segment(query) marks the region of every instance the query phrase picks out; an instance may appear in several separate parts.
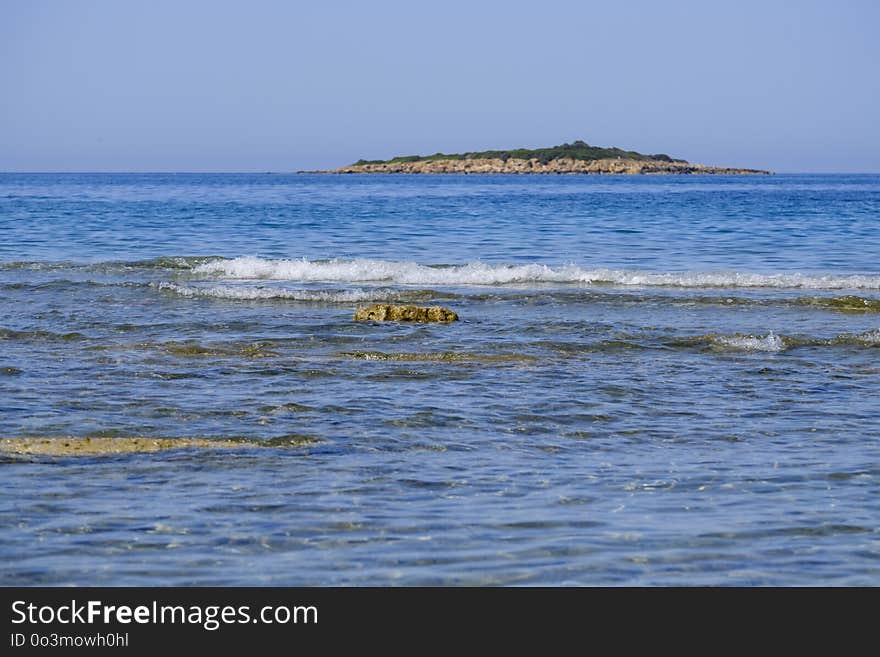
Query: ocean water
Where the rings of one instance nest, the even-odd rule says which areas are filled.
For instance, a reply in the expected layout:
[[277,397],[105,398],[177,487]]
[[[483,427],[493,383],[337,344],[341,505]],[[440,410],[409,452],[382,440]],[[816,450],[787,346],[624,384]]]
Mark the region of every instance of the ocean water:
[[[880,176],[632,177],[4,174],[0,176],[0,437],[86,436],[240,438],[240,448],[84,457],[0,456],[0,584],[12,585],[880,585]],[[451,325],[354,323],[357,306],[382,301],[445,305],[462,317]]]

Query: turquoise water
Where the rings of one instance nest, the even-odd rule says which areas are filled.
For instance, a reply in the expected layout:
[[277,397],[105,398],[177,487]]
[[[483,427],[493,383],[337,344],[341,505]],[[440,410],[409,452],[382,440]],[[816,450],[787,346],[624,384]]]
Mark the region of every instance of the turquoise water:
[[[0,436],[237,437],[242,448],[91,457],[0,457],[0,583],[125,585],[646,584],[880,585],[880,176],[636,177],[4,174],[0,176]],[[446,305],[459,313],[461,322],[445,326],[354,323],[355,308],[381,300]]]

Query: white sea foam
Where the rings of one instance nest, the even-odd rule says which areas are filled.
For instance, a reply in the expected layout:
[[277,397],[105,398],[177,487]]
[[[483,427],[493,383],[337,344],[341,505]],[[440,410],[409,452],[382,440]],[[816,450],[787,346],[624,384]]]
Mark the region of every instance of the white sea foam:
[[868,345],[880,345],[880,329],[875,329],[858,335],[857,338],[858,341]]
[[717,272],[655,273],[629,270],[585,269],[575,265],[554,267],[538,264],[504,265],[475,262],[463,265],[435,266],[416,263],[366,259],[313,261],[305,260],[275,260],[246,256],[232,259],[216,259],[195,266],[192,272],[222,279],[250,280],[255,279],[301,281],[354,282],[385,282],[404,285],[507,285],[545,283],[607,284],[625,286],[661,286],[695,288],[762,288],[847,289],[880,289],[880,275],[832,274],[823,275],[794,273],[764,274],[740,272]]
[[779,352],[784,350],[787,346],[783,338],[771,332],[764,336],[754,336],[750,335],[744,336],[737,335],[727,336],[716,336],[713,340],[717,345],[729,348],[747,351],[774,352]]
[[163,282],[155,285],[159,289],[186,297],[200,297],[237,300],[284,300],[306,302],[341,303],[356,303],[368,301],[390,301],[406,298],[406,294],[381,289],[371,290],[360,289],[346,290],[308,290],[258,286],[233,285],[195,286],[182,285],[174,283]]

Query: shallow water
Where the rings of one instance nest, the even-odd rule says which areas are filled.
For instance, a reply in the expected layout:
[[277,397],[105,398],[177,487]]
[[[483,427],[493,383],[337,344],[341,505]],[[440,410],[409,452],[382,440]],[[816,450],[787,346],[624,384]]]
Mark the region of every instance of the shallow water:
[[[433,584],[880,584],[880,176],[624,177],[2,174],[0,186],[0,437],[63,435],[244,438],[241,448],[87,457],[0,457],[0,584],[216,585]],[[445,305],[462,317],[452,325],[361,324],[351,320],[358,305],[380,301]],[[255,450],[247,442],[275,442]]]

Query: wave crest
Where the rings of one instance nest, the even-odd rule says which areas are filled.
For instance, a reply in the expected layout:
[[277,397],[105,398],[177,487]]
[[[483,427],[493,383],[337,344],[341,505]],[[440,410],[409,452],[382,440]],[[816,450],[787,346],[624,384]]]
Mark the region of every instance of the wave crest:
[[440,294],[430,290],[392,290],[379,288],[374,289],[326,290],[310,290],[275,287],[235,285],[197,286],[165,282],[153,284],[158,289],[185,297],[194,297],[249,301],[274,300],[310,303],[357,303],[373,301],[414,301],[453,296]]
[[784,337],[774,334],[772,331],[765,336],[743,335],[721,335],[712,337],[712,343],[716,346],[738,350],[766,352],[776,353],[785,350],[788,346],[787,341]]
[[192,273],[224,279],[245,280],[261,279],[268,280],[347,282],[384,282],[405,285],[436,285],[459,286],[482,285],[509,285],[539,283],[574,283],[594,285],[653,286],[696,288],[794,288],[817,289],[880,289],[880,275],[850,274],[846,275],[785,273],[765,274],[742,272],[702,272],[656,273],[631,270],[587,269],[574,265],[552,267],[541,264],[490,264],[477,262],[460,265],[424,265],[419,263],[365,259],[341,260],[277,260],[245,256],[231,259],[215,259],[193,266]]

